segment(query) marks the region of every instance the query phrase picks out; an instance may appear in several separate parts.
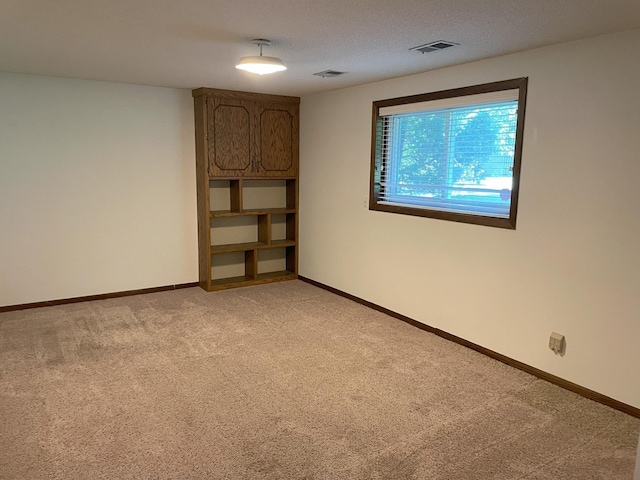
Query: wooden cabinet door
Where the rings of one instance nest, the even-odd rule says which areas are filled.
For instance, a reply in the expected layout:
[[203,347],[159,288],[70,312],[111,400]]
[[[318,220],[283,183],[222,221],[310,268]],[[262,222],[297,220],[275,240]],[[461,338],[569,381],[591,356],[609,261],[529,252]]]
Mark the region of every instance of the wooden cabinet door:
[[299,126],[298,105],[261,102],[257,102],[255,108],[257,130],[256,141],[256,156],[255,175],[262,176],[297,176],[299,154],[298,145]]
[[226,177],[249,176],[253,174],[254,158],[254,106],[253,102],[229,98],[222,98],[208,97],[207,102],[207,142],[209,169],[209,175]]

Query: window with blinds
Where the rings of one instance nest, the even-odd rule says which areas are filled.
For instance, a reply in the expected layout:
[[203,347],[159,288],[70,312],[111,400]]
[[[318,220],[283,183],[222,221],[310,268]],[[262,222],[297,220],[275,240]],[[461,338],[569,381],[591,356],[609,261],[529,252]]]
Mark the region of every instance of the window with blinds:
[[372,157],[371,209],[509,228],[515,228],[527,78],[513,80],[415,96],[374,102],[374,147]]

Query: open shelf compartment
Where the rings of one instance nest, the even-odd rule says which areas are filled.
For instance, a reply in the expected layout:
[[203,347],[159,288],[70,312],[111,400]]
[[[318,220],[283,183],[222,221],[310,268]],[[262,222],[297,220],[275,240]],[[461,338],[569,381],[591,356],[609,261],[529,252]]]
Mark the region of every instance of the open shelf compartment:
[[209,179],[210,195],[210,210],[208,215],[210,246],[210,289],[214,290],[297,278],[297,179],[244,179]]

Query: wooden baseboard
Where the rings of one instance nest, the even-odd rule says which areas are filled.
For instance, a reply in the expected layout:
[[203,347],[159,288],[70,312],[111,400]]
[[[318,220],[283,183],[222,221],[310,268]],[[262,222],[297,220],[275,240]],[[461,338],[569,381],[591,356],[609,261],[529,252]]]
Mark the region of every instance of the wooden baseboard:
[[356,302],[410,324],[425,331],[432,333],[451,341],[469,348],[513,367],[526,372],[551,383],[578,394],[584,397],[640,419],[640,409],[624,403],[599,393],[516,360],[441,330],[430,326],[371,302],[365,300],[330,286],[321,283],[303,276],[298,276],[300,280]]
[[28,309],[51,306],[106,299],[152,293],[167,291],[185,288],[196,287],[200,285],[197,281],[191,283],[179,284],[133,290],[124,291],[94,295],[47,301],[23,304],[4,306],[0,306],[0,313]]

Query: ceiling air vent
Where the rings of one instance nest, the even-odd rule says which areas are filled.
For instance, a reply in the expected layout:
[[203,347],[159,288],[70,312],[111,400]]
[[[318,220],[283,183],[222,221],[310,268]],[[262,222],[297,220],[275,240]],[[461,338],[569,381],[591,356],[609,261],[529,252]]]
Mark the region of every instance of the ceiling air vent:
[[332,70],[327,70],[319,72],[313,74],[313,75],[323,77],[321,78],[330,77],[336,77],[347,73],[348,72],[343,72]]
[[455,46],[460,44],[446,41],[441,40],[408,49],[411,51],[415,51],[419,52],[423,54],[445,49],[451,47]]

